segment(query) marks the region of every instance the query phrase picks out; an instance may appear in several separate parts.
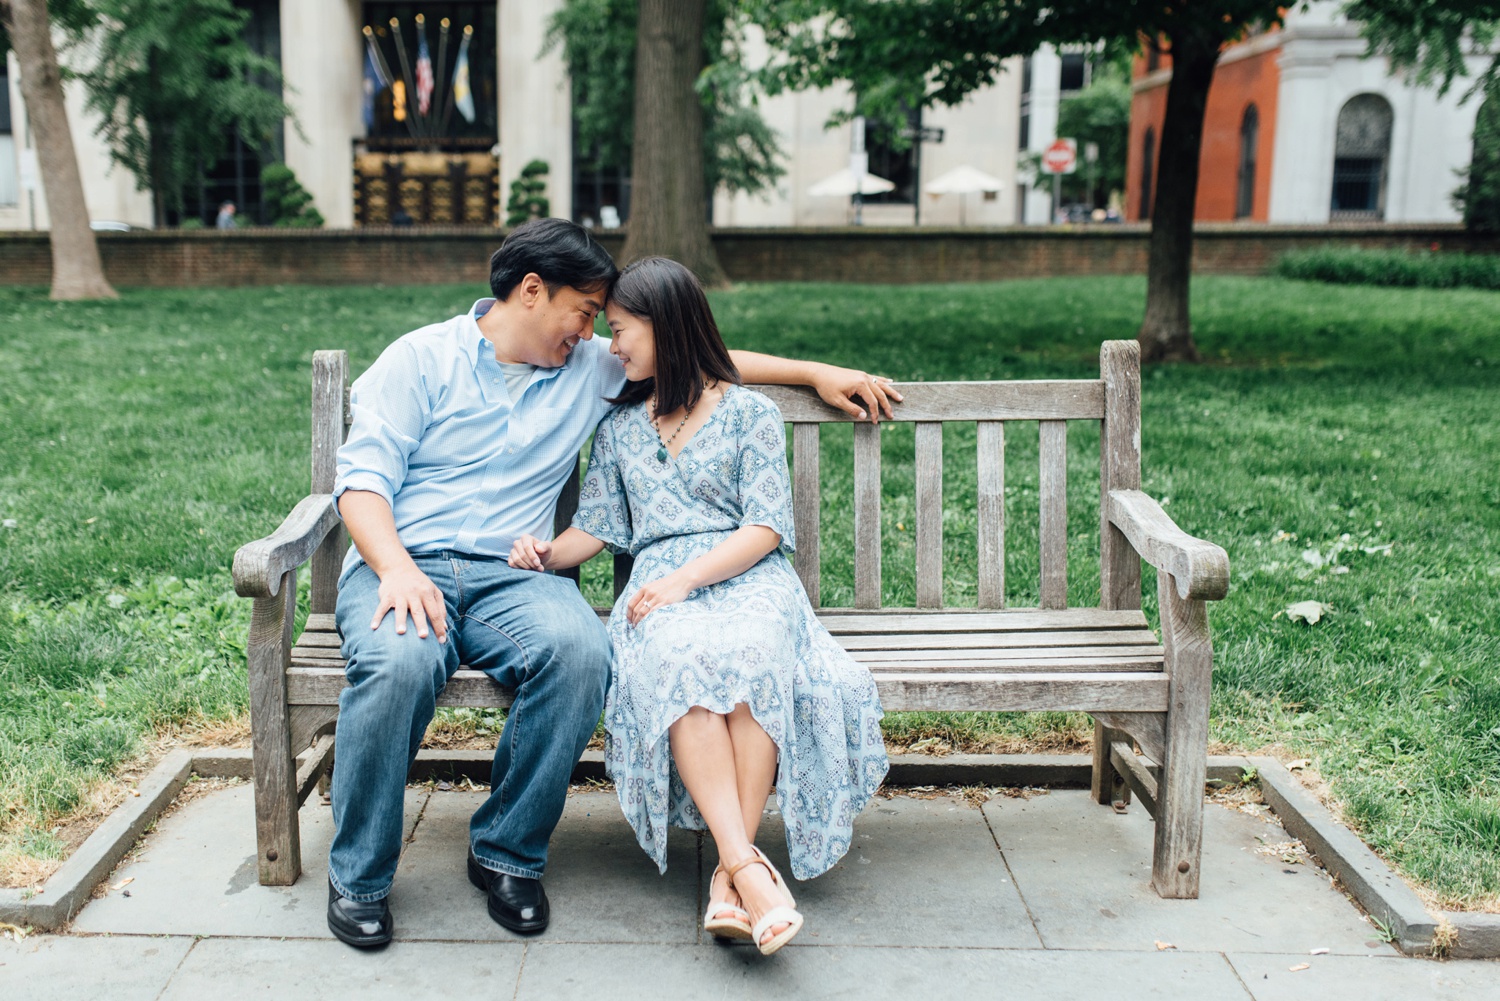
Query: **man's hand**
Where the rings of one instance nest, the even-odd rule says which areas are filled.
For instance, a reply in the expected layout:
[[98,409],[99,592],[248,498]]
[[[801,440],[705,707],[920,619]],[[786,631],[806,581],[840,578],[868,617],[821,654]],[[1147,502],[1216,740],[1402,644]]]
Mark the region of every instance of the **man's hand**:
[[[868,374],[862,371],[820,364],[811,384],[823,401],[850,414],[859,420],[868,419],[877,424],[882,413],[889,419],[893,419],[892,401],[899,402],[904,398],[894,387],[890,378]],[[864,401],[863,408],[855,399]]]
[[552,550],[552,543],[538,539],[530,535],[524,534],[513,542],[512,550],[508,558],[508,564],[514,568],[541,571],[547,570],[546,561]]
[[641,587],[627,604],[627,621],[633,626],[639,624],[647,614],[662,607],[682,601],[693,589],[675,573]]
[[443,595],[431,579],[415,566],[391,571],[382,577],[378,592],[380,602],[371,624],[371,630],[378,629],[387,612],[394,611],[396,619],[396,633],[405,635],[408,613],[416,624],[418,638],[427,638],[429,622],[439,643],[445,643],[447,634],[446,612]]

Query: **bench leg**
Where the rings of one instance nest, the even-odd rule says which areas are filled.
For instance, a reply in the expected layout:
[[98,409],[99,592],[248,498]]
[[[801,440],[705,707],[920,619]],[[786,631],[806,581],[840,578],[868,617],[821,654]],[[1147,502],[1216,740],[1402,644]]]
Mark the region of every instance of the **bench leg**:
[[289,665],[297,587],[295,570],[282,576],[280,595],[255,600],[248,644],[248,661],[254,773],[258,872],[261,885],[292,885],[301,873],[296,774],[286,687],[286,672]]
[[1180,599],[1170,574],[1158,573],[1160,610],[1166,670],[1169,675],[1169,702],[1158,792],[1153,861],[1153,886],[1163,898],[1198,898],[1201,861],[1204,787],[1211,687],[1212,653],[1204,601]]
[[1110,758],[1110,747],[1113,742],[1123,740],[1128,742],[1132,739],[1129,734],[1122,730],[1111,728],[1096,719],[1093,742],[1093,762],[1091,784],[1091,796],[1096,803],[1113,807],[1119,812],[1124,812],[1131,801],[1131,790],[1125,779],[1114,767]]

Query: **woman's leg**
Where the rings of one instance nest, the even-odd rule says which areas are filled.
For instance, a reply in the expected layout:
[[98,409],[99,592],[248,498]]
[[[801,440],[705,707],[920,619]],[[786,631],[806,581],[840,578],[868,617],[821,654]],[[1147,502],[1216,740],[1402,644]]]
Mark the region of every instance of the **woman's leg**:
[[725,717],[734,751],[737,790],[743,816],[747,839],[753,844],[775,779],[777,764],[777,749],[775,743],[754,718],[746,704],[740,703]]
[[[670,746],[679,775],[713,836],[721,859],[737,862],[753,855],[739,796],[736,750],[726,717],[695,706],[669,729]],[[740,870],[734,881],[753,923],[770,908],[786,902],[764,866],[752,865]],[[779,924],[770,928],[770,934],[776,934],[787,926]],[[771,744],[772,768],[774,772],[774,748]]]

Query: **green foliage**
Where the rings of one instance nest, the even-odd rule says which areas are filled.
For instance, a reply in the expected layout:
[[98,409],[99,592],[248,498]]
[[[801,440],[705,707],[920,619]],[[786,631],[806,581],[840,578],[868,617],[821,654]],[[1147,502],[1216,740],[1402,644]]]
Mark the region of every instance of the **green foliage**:
[[543,218],[550,215],[550,204],[545,195],[546,187],[545,179],[549,171],[548,163],[536,158],[524,166],[520,174],[511,184],[510,195],[506,208],[507,212],[505,223],[506,228],[518,226],[533,218]]
[[1113,72],[1096,78],[1089,87],[1064,99],[1059,105],[1057,135],[1077,139],[1079,152],[1078,172],[1064,177],[1063,190],[1066,198],[1070,192],[1084,193],[1089,183],[1089,167],[1083,160],[1086,144],[1092,142],[1098,145],[1097,182],[1106,191],[1123,190],[1125,186],[1127,153],[1132,92],[1127,79]]
[[1500,289],[1500,256],[1493,255],[1427,251],[1415,253],[1399,250],[1381,250],[1329,244],[1321,248],[1284,254],[1276,263],[1274,272],[1282,277],[1331,283],[1403,287]]
[[88,0],[99,18],[99,28],[81,37],[90,68],[79,73],[88,91],[87,107],[102,118],[98,133],[108,142],[112,158],[135,175],[139,188],[153,192],[159,213],[169,209],[182,212],[184,190],[198,182],[205,168],[226,153],[236,132],[252,149],[265,147],[290,111],[280,97],[280,68],[274,60],[255,55],[239,35],[249,15],[230,0]]
[[291,169],[284,164],[272,163],[262,168],[260,177],[262,186],[262,200],[267,210],[270,224],[278,227],[301,228],[323,227],[325,220],[313,205],[312,195],[304,188]]
[[[560,48],[572,80],[578,148],[594,152],[586,161],[596,169],[630,169],[633,144],[637,6],[635,0],[564,0],[549,24],[547,49]],[[705,14],[704,67],[696,87],[704,108],[704,160],[706,189],[756,194],[770,190],[785,172],[779,139],[760,115],[753,78],[745,67],[743,49],[744,5],[733,0],[708,0]]]
[[[1418,84],[1436,83],[1440,93],[1445,93],[1456,78],[1468,76],[1467,54],[1490,52],[1500,38],[1500,0],[1467,0],[1463,3],[1440,2],[1436,0],[1352,0],[1344,5],[1343,14],[1360,25],[1361,33],[1369,43],[1370,52],[1388,55],[1393,71],[1411,71]],[[1500,72],[1500,54],[1491,61],[1484,77],[1494,79]]]
[[1473,152],[1470,165],[1462,174],[1463,183],[1454,194],[1455,204],[1462,210],[1466,228],[1479,233],[1500,233],[1500,78],[1492,78],[1485,83],[1485,97],[1478,110],[1473,135]]
[[[1263,278],[1202,277],[1194,284],[1197,339],[1211,366],[1154,366],[1143,373],[1144,486],[1184,529],[1226,547],[1233,588],[1210,612],[1216,651],[1211,739],[1248,750],[1274,743],[1315,763],[1351,822],[1384,855],[1448,907],[1480,903],[1500,893],[1500,685],[1493,665],[1500,661],[1500,490],[1487,472],[1500,452],[1500,293],[1463,289],[1348,287]],[[314,348],[346,347],[359,374],[396,335],[467,308],[473,288],[432,287],[133,290],[116,303],[52,304],[43,289],[0,290],[0,607],[0,849],[56,858],[67,846],[51,831],[63,813],[155,730],[244,713],[243,647],[249,602],[230,597],[228,567],[236,546],[270,532],[307,490],[308,371]],[[1134,336],[1146,290],[1142,277],[1094,277],[930,286],[744,285],[709,296],[730,346],[856,365],[904,379],[1096,378],[1099,340]],[[1038,448],[1035,426],[1017,422],[1006,432],[1007,596],[1015,607],[1037,603]],[[914,439],[909,423],[882,431],[884,603],[911,604],[914,595]],[[976,586],[974,429],[945,430],[944,600],[972,605]],[[1098,602],[1098,431],[1076,421],[1068,432],[1069,605]],[[1081,729],[1076,714],[892,714],[891,740],[1064,742]],[[851,431],[847,425],[823,431],[823,589],[830,605],[852,601]],[[608,558],[584,566],[585,594],[597,604],[612,599]],[[1290,603],[1317,600],[1332,610],[1314,627],[1276,616]],[[471,712],[458,721],[477,732],[498,730],[499,714]],[[1142,592],[1154,617],[1155,580],[1148,569]]]

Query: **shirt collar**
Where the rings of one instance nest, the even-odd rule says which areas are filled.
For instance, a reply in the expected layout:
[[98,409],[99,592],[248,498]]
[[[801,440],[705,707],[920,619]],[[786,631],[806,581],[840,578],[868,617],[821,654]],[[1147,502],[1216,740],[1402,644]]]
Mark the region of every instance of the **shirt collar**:
[[477,300],[465,315],[462,321],[462,336],[465,353],[472,366],[477,367],[481,357],[481,347],[487,347],[493,357],[493,345],[478,328],[477,319],[486,313],[497,303],[493,297],[486,297]]

